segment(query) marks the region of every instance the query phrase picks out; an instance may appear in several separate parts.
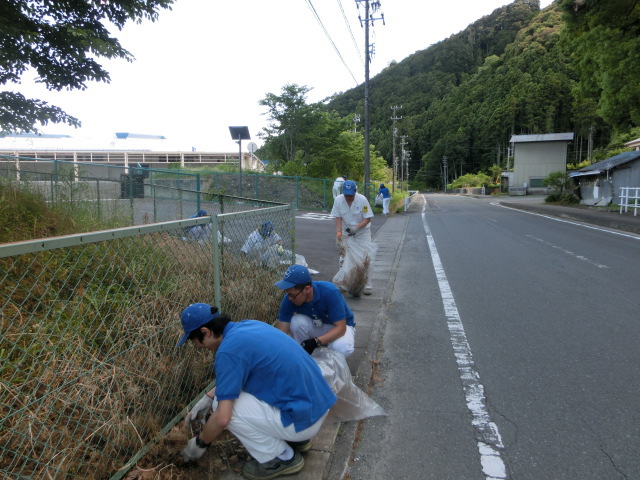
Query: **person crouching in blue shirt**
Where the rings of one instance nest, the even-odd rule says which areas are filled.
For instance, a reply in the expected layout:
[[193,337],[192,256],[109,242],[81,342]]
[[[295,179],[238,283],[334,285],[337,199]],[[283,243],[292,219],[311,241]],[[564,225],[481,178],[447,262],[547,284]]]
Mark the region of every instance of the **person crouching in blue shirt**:
[[268,479],[300,471],[304,465],[304,459],[300,453],[309,449],[311,445],[310,439],[317,434],[336,398],[316,363],[295,341],[271,325],[255,320],[231,321],[230,317],[220,314],[216,307],[201,302],[185,307],[181,317],[184,333],[177,346],[183,345],[189,339],[198,347],[207,349],[215,354],[216,387],[205,394],[190,412],[185,421],[196,419],[200,413],[213,411],[198,436],[191,438],[181,453],[185,461],[199,459],[210,445],[226,428],[236,436],[254,459],[246,463],[243,469],[243,476],[253,480]]
[[321,281],[312,281],[309,270],[301,265],[292,265],[285,273],[283,279],[274,285],[286,292],[280,304],[277,328],[285,333],[290,334],[310,355],[317,347],[326,346],[340,353],[347,357],[353,353],[355,338],[355,318],[338,287],[331,282]]

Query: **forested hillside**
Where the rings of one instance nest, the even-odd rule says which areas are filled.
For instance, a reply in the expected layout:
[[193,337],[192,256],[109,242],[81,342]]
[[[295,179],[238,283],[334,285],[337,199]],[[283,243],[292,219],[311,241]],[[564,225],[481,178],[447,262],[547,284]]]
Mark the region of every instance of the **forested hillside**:
[[[509,138],[514,134],[574,132],[577,140],[571,145],[569,162],[580,162],[590,157],[594,160],[616,151],[626,141],[640,136],[640,4],[635,0],[560,0],[541,11],[537,0],[518,0],[471,24],[464,30],[389,67],[370,80],[371,142],[390,165],[392,157],[392,106],[399,106],[398,137],[406,135],[410,178],[415,187],[439,185],[442,157],[447,155],[450,172],[458,175],[485,170],[496,164],[506,166]],[[364,85],[335,96],[326,106],[342,117],[363,114]]]

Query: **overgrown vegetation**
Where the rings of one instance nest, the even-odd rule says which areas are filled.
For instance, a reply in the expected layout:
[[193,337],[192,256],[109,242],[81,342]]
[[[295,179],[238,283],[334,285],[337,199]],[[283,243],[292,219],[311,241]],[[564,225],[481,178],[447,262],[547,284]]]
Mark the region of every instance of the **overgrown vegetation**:
[[543,180],[544,185],[553,189],[554,191],[546,197],[545,202],[550,203],[566,204],[568,205],[580,203],[579,197],[574,192],[576,187],[573,181],[567,172],[557,171],[559,172],[553,172]]
[[[0,410],[0,446],[13,455],[1,455],[0,472],[18,472],[25,477],[108,478],[149,441],[212,380],[211,355],[186,347],[176,355],[175,344],[180,332],[178,312],[187,304],[213,297],[213,268],[210,248],[181,240],[181,231],[97,243],[0,259],[0,298],[4,298],[0,323],[3,341],[0,351],[0,376],[4,385]],[[151,452],[140,460],[129,478],[181,479],[214,478],[247,456],[237,441],[228,438],[217,443],[198,465],[184,466],[178,454],[191,434],[179,424]],[[275,319],[280,297],[273,292],[273,282],[282,276],[280,271],[266,269],[257,276],[256,269],[229,250],[222,253],[222,286],[223,308],[235,318]],[[33,225],[39,226],[45,218],[59,223],[50,229],[39,230],[33,235],[72,233],[82,225],[62,212],[54,213],[38,195],[18,191],[4,184],[2,197],[18,203],[26,214],[9,215],[7,202],[1,202],[7,241],[32,238]],[[247,296],[247,282],[251,281],[252,295]],[[29,228],[20,226],[29,218]]]

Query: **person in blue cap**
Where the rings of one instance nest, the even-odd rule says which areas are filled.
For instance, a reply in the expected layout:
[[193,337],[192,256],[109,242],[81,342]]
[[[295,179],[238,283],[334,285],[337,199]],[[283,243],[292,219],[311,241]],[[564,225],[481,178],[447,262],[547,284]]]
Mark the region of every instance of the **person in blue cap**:
[[388,215],[389,213],[389,206],[391,198],[391,194],[389,190],[385,185],[384,183],[381,183],[378,192],[382,197],[383,198],[382,203],[382,210],[383,208],[382,214],[384,215]]
[[[274,224],[270,221],[265,221],[259,228],[250,233],[241,249],[241,251],[248,259],[261,260],[266,263],[269,263],[270,258],[264,258],[265,256],[269,257],[269,247],[276,245],[282,246],[283,241],[276,231]],[[280,253],[281,255],[284,251],[282,249]]]
[[[347,236],[351,237],[351,241],[358,242],[372,242],[370,225],[371,219],[374,215],[368,200],[364,195],[357,193],[357,185],[353,180],[348,180],[343,183],[342,190],[342,194],[335,199],[331,213],[335,220],[336,232],[336,241],[340,248],[343,236]],[[371,295],[372,291],[372,287],[370,281],[370,272],[368,272],[366,284],[363,291],[364,295]]]
[[282,280],[276,282],[275,286],[283,290],[285,294],[282,299],[279,310],[277,328],[290,335],[310,354],[318,347],[325,346],[340,353],[347,357],[353,353],[355,340],[355,318],[339,289],[333,283],[324,281],[312,281],[309,269],[301,265],[293,265],[286,270]]
[[[206,241],[210,239],[212,230],[212,226],[209,222],[209,224],[204,224],[191,226],[185,228],[185,237],[183,237],[183,240],[187,241]],[[199,209],[196,214],[189,217],[190,218],[194,218],[205,217],[209,215],[204,209]]]
[[178,343],[178,347],[191,340],[195,346],[215,353],[216,387],[205,394],[192,409],[185,420],[194,420],[204,413],[211,413],[199,434],[191,439],[181,453],[185,461],[195,460],[201,457],[211,443],[226,429],[237,437],[254,459],[245,464],[242,474],[248,479],[265,480],[300,471],[305,464],[301,453],[311,448],[311,438],[317,434],[336,398],[315,361],[289,337],[270,325],[256,320],[231,321],[230,317],[219,313],[217,307],[202,303],[196,303],[184,308],[181,318],[184,333]]

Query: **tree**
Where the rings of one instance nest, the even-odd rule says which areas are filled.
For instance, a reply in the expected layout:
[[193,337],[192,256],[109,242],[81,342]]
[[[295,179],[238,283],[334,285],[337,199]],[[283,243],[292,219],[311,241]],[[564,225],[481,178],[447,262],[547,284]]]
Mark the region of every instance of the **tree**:
[[[132,62],[133,57],[108,30],[105,23],[109,22],[120,30],[129,21],[140,23],[143,19],[156,20],[161,9],[169,9],[174,0],[121,0],[68,2],[59,0],[5,0],[0,3],[0,86],[17,85],[25,73],[34,71],[36,82],[42,83],[50,90],[85,90],[89,81],[110,82],[109,73],[95,60],[101,57],[106,59],[121,58]],[[77,127],[82,124],[78,119],[67,114],[60,108],[38,99],[30,99],[18,92],[6,90],[0,93],[0,131],[22,132],[27,131],[37,131],[37,124],[62,123]]]
[[[279,95],[268,93],[259,104],[267,108],[268,126],[264,128],[260,135],[265,141],[259,153],[260,157],[268,160],[272,171],[280,171],[287,175],[301,175],[319,178],[333,178],[337,175],[346,174],[351,178],[362,178],[364,174],[364,140],[361,132],[353,132],[351,117],[341,117],[333,111],[328,111],[323,103],[306,104],[306,96],[310,90],[308,87],[290,84],[283,87]],[[388,178],[384,160],[371,149],[370,169],[372,178],[384,180]]]
[[557,171],[549,174],[543,181],[544,185],[554,189],[555,193],[562,195],[567,191],[571,192],[575,187],[574,183],[572,179],[567,172]]

